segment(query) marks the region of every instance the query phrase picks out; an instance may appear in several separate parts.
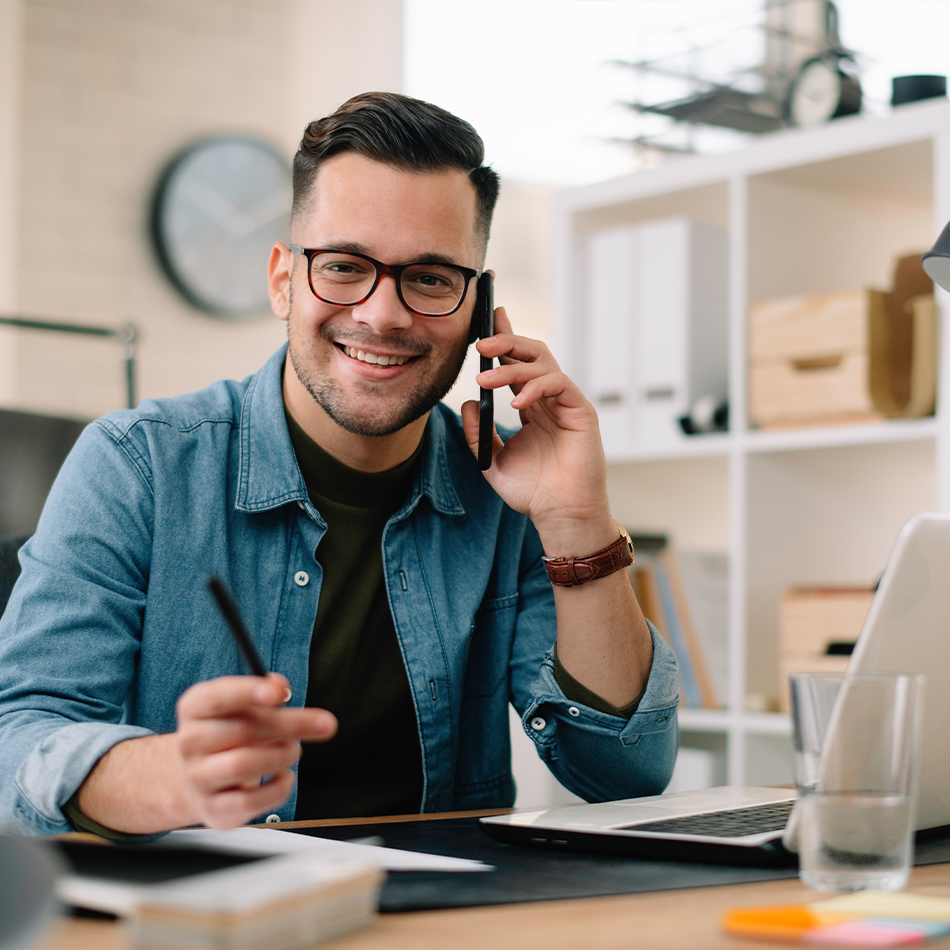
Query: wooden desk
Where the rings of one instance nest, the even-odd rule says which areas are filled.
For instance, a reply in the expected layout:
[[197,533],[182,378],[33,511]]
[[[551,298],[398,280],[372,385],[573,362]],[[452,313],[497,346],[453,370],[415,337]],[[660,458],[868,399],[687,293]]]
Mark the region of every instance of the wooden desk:
[[[735,907],[806,902],[828,896],[806,888],[795,879],[770,882],[620,896],[448,910],[381,914],[371,927],[340,940],[319,945],[326,950],[580,950],[776,950],[781,944],[736,938],[720,933],[719,924],[725,910]],[[123,950],[125,945],[120,924],[71,918],[57,925],[38,950]],[[950,863],[914,869],[908,891],[950,898]],[[267,826],[273,828],[310,827],[368,823],[366,819],[288,823]],[[493,811],[371,819],[376,821],[436,820],[440,818],[500,813]],[[935,950],[950,950],[950,938],[925,944]]]

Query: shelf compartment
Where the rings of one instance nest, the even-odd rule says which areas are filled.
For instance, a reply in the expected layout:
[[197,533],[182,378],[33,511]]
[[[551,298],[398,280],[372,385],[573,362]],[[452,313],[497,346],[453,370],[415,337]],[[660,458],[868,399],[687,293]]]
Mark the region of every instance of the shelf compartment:
[[629,464],[607,464],[607,488],[613,516],[633,532],[666,534],[675,550],[728,552],[730,544],[729,507],[729,460],[727,456],[716,455],[686,458],[645,461]]
[[899,529],[913,513],[936,508],[936,442],[929,439],[815,447],[808,451],[760,452],[747,456],[747,559],[746,636],[747,692],[778,697],[778,645],[779,603],[789,586],[872,586],[880,575]]
[[[935,231],[932,191],[932,145],[926,141],[753,176],[748,181],[748,218],[747,301],[752,304],[785,297],[891,286],[896,258],[931,247]],[[898,171],[904,162],[914,172]]]

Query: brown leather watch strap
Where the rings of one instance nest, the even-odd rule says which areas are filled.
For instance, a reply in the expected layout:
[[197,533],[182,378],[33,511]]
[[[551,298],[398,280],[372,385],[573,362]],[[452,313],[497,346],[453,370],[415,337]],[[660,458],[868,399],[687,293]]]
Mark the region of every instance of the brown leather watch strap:
[[619,523],[615,522],[622,533],[619,539],[605,548],[588,556],[563,558],[559,557],[542,557],[550,580],[553,585],[567,587],[577,586],[598,578],[607,576],[630,565],[634,559],[633,545],[628,533]]

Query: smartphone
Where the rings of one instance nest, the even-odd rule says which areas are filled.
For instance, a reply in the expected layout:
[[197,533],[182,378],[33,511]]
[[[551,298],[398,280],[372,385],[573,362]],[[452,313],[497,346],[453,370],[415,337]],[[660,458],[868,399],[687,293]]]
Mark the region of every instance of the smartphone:
[[[488,272],[484,272],[478,280],[475,312],[473,316],[473,334],[475,339],[494,336],[493,276]],[[479,467],[483,471],[490,468],[492,460],[493,434],[493,390],[480,388],[478,461]],[[480,373],[493,367],[493,359],[480,356]]]

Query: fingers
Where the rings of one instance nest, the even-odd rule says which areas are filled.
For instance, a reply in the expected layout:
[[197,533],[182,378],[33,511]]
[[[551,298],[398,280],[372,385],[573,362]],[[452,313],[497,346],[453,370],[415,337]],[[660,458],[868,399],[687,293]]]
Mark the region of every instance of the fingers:
[[489,389],[510,388],[515,395],[510,405],[522,412],[545,397],[554,397],[563,408],[587,409],[590,405],[577,386],[555,366],[553,370],[543,362],[516,362],[503,365],[478,374],[476,380],[480,386]]
[[288,681],[276,673],[265,678],[234,675],[196,684],[184,693],[177,704],[178,722],[177,745],[188,790],[203,821],[213,827],[229,827],[243,823],[267,809],[279,807],[292,789],[293,775],[290,770],[300,757],[301,741],[326,741],[336,733],[337,719],[327,710],[311,708],[287,708],[283,705],[288,689]]
[[243,787],[233,788],[220,791],[212,798],[208,797],[208,805],[202,811],[202,820],[209,828],[226,829],[241,826],[254,817],[276,810],[286,801],[293,789],[294,777],[293,772],[285,771],[273,776],[266,782],[251,788]]
[[177,706],[179,723],[194,720],[225,721],[232,720],[258,723],[261,736],[293,735],[299,738],[318,739],[330,737],[335,730],[335,718],[328,711],[313,708],[287,709],[282,705],[289,692],[289,683],[283,676],[272,672],[266,679],[247,676],[223,677],[195,684],[180,697]]
[[259,745],[236,748],[213,755],[192,757],[187,760],[187,773],[191,782],[200,792],[207,794],[239,787],[255,787],[260,784],[262,778],[289,770],[299,761],[301,750],[300,742],[294,741],[284,741],[266,745]]
[[[462,404],[461,411],[464,434],[470,449],[477,458],[478,453],[479,433],[480,424],[479,415],[479,402],[470,400]],[[504,445],[493,424],[493,444],[492,453],[493,457]]]
[[336,731],[336,718],[324,710],[302,709],[261,711],[249,716],[231,717],[224,719],[179,719],[178,736],[182,754],[189,756],[207,755],[229,749],[282,740],[303,741],[327,741]]
[[266,678],[243,676],[226,676],[198,683],[187,690],[178,701],[177,710],[180,717],[199,718],[211,718],[239,714],[254,706],[278,706],[283,703],[289,683],[282,675],[274,673]]
[[512,334],[513,330],[511,322],[507,315],[507,310],[503,307],[496,307],[494,313],[494,325],[496,334],[500,333],[505,334]]
[[547,346],[540,341],[513,334],[511,324],[503,307],[498,307],[495,312],[495,335],[476,341],[476,349],[483,356],[498,359],[504,364],[514,361],[535,362],[542,361],[549,371],[556,371],[560,368]]

